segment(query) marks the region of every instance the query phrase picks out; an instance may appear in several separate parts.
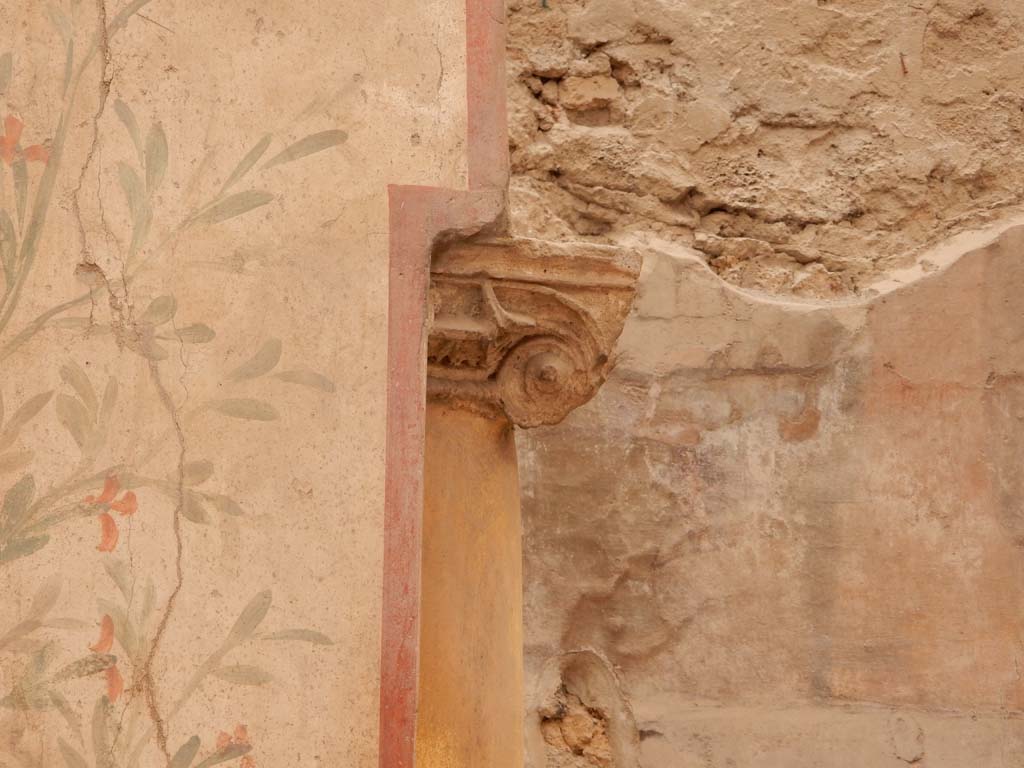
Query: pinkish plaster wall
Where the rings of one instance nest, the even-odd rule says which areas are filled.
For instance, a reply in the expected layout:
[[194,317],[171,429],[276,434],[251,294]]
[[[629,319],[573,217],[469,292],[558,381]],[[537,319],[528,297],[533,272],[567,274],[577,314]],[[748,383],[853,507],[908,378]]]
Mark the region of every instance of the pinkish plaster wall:
[[925,255],[933,271],[881,286],[873,300],[839,303],[781,300],[732,288],[712,273],[691,250],[651,240],[638,300],[620,342],[618,367],[598,397],[559,426],[519,434],[524,489],[527,681],[532,766],[799,768],[824,765],[870,768],[911,764],[940,768],[1015,765],[1024,760],[1024,693],[1019,672],[1024,615],[1021,497],[1022,344],[1024,227],[1012,219],[992,230],[962,236]]

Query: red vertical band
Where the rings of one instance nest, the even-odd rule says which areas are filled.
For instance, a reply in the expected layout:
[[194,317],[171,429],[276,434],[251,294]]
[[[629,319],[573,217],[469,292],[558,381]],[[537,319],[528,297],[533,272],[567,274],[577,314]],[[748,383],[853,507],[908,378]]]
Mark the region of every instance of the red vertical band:
[[450,231],[475,232],[502,219],[508,178],[507,123],[505,100],[505,16],[503,0],[466,0],[467,61],[467,160],[470,192],[428,187],[393,186],[389,188],[389,288],[387,413],[379,753],[379,768],[414,768],[417,695],[424,465],[427,304],[431,250],[438,235]]

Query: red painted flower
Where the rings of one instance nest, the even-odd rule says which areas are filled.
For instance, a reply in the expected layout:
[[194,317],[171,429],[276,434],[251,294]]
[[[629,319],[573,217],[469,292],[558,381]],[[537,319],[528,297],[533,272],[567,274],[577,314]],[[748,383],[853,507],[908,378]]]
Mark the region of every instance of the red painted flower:
[[105,480],[104,488],[99,496],[90,495],[85,497],[84,501],[87,503],[102,504],[109,504],[116,496],[120,488],[119,480],[116,475],[110,475]]
[[[112,618],[105,613],[101,620],[100,636],[96,642],[89,646],[89,650],[98,654],[107,654],[112,649],[115,630]],[[124,690],[124,681],[116,663],[109,667],[104,672],[106,683],[108,700],[112,703],[116,702]]]
[[114,638],[114,626],[112,618],[105,613],[101,621],[100,637],[95,644],[89,646],[89,649],[95,653],[100,653],[104,654],[109,653],[112,647]]
[[[216,741],[216,748],[218,752],[224,750],[233,745],[241,745],[250,746],[250,742],[246,725],[242,724],[236,724],[232,734],[223,731],[219,732]],[[247,755],[243,757],[239,768],[256,768],[255,760],[251,756]]]
[[101,526],[101,541],[97,548],[100,552],[110,552],[115,550],[119,539],[119,531],[114,518],[109,511],[114,511],[123,516],[129,516],[135,514],[138,510],[138,502],[135,492],[128,490],[118,499],[116,498],[121,488],[119,480],[116,475],[111,475],[106,478],[103,489],[98,496],[90,495],[85,497],[84,502],[104,509],[97,515]]
[[115,501],[110,504],[110,508],[118,512],[123,516],[129,516],[135,514],[138,508],[137,498],[133,491],[127,491],[120,500]]
[[124,689],[124,680],[116,664],[106,669],[107,693],[108,700],[112,703],[117,701]]
[[49,151],[46,146],[39,144],[22,149],[20,145],[20,141],[24,126],[21,120],[14,116],[10,115],[4,119],[4,134],[0,139],[0,159],[8,166],[12,165],[21,154],[26,161],[47,162],[49,157]]

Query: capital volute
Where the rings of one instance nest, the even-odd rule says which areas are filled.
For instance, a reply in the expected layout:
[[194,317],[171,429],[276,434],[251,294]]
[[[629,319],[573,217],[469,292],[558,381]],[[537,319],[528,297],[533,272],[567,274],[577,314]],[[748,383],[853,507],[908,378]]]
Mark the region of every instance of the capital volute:
[[485,413],[504,414],[520,428],[555,424],[595,395],[610,369],[612,350],[631,306],[641,262],[638,253],[617,247],[586,243],[556,243],[525,238],[508,238],[450,243],[434,255],[431,271],[430,298],[431,322],[428,346],[428,396]]

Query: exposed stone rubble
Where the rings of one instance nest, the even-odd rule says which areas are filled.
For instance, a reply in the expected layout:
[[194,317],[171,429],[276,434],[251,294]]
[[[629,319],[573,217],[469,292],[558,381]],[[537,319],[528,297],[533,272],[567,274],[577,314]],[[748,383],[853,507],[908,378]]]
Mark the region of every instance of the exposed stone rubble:
[[552,768],[612,768],[613,760],[608,739],[606,719],[602,711],[585,706],[578,696],[562,688],[554,704],[540,712],[542,718],[541,727],[548,754],[547,767]]
[[758,4],[737,0],[509,0],[509,88],[513,226],[515,233],[546,238],[612,241],[641,230],[697,249],[716,272],[737,285],[779,293],[824,297],[861,293],[882,274],[910,263],[922,248],[988,219],[1021,202],[1024,167],[1024,5],[1017,0],[858,0],[782,0]]

